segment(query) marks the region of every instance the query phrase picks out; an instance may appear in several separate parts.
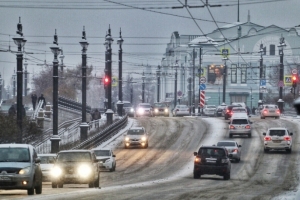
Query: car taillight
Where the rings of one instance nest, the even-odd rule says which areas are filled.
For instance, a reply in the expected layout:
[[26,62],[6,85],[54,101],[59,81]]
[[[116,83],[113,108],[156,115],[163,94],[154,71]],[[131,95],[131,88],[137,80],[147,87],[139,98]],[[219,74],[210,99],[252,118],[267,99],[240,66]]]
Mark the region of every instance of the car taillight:
[[233,154],[235,151],[237,154],[238,150],[239,149],[234,149],[232,150]]
[[264,139],[266,141],[271,141],[271,137],[269,136],[265,136]]
[[246,125],[245,127],[246,129],[250,129],[251,128],[250,125]]
[[290,136],[284,136],[284,140],[286,141],[290,141],[291,140]]
[[236,128],[232,125],[231,124],[229,128],[231,129],[235,129]]
[[229,113],[231,111],[227,109],[226,112],[227,113]]
[[268,111],[267,110],[263,110],[263,113],[267,113]]
[[196,156],[194,162],[196,163],[200,163],[201,162],[201,158],[197,157]]
[[276,113],[280,114],[280,110],[278,109],[277,108]]

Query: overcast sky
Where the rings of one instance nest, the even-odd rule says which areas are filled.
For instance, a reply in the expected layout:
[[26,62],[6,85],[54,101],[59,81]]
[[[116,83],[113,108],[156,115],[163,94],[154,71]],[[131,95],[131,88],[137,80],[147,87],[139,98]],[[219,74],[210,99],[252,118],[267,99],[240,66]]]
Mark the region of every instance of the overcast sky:
[[[113,69],[116,76],[118,67],[118,48],[117,41],[121,27],[124,41],[123,48],[123,64],[124,74],[131,73],[142,73],[144,65],[159,66],[172,32],[177,31],[181,34],[206,34],[218,28],[213,20],[221,27],[229,23],[237,21],[237,0],[207,0],[210,5],[222,4],[222,7],[215,7],[171,9],[171,7],[184,5],[185,0],[114,0],[110,1],[92,0],[25,0],[12,0],[6,1],[0,0],[0,50],[7,50],[10,44],[12,50],[17,50],[12,38],[16,36],[17,25],[20,16],[26,41],[25,50],[34,54],[27,55],[29,72],[37,74],[42,68],[41,64],[46,60],[49,65],[53,62],[53,55],[48,48],[52,45],[55,29],[57,29],[58,40],[59,46],[63,48],[65,57],[64,62],[69,69],[81,63],[81,47],[79,43],[84,25],[86,31],[87,39],[90,44],[88,50],[88,65],[93,65],[97,76],[103,73],[105,56],[104,38],[110,24],[114,42],[112,48],[113,54]],[[240,0],[240,22],[246,22],[249,9],[251,17],[251,22],[266,26],[275,25],[286,28],[294,27],[300,24],[299,0]],[[7,85],[16,66],[16,55],[8,52],[0,52],[0,72],[5,79]],[[205,0],[187,0],[187,4],[191,6],[202,5]]]

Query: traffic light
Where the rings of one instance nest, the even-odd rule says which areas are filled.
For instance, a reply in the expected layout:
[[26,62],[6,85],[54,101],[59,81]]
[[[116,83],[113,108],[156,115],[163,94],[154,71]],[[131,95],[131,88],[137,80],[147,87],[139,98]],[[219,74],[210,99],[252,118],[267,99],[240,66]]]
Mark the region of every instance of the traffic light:
[[294,94],[292,93],[294,93],[294,88],[290,88],[290,93]]
[[110,82],[109,78],[110,77],[106,76],[104,78],[104,87],[107,87]]
[[297,85],[298,79],[296,75],[293,75],[292,78],[292,84],[293,88],[297,87]]

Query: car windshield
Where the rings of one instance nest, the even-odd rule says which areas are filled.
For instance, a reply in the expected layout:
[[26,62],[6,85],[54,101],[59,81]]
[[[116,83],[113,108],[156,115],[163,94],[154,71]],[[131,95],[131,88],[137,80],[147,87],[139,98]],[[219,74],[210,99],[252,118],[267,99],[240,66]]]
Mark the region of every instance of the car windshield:
[[207,106],[207,108],[214,108],[215,109],[217,107],[213,106]]
[[232,112],[242,112],[246,113],[246,110],[244,109],[238,108],[234,108],[233,107]]
[[94,151],[97,157],[98,156],[111,156],[110,151],[111,150],[94,150]]
[[84,162],[91,161],[91,157],[90,153],[86,152],[62,152],[64,153],[59,153],[57,159],[58,162]]
[[232,124],[248,124],[248,120],[246,119],[233,119],[232,122]]
[[225,154],[225,153],[223,149],[215,148],[200,148],[198,154],[199,155],[207,157],[209,156],[213,157],[217,157],[224,156]]
[[154,103],[154,107],[166,107],[165,104],[160,103],[156,103],[155,105]]
[[265,108],[268,109],[276,109],[279,108],[275,105],[266,105]]
[[233,142],[219,142],[218,141],[217,146],[235,146],[235,143]]
[[132,130],[128,130],[127,134],[130,135],[143,135],[144,134],[144,130],[142,129],[130,129]]
[[57,156],[39,156],[40,160],[41,160],[40,163],[43,164],[48,164],[53,163],[56,157]]
[[123,107],[132,107],[131,103],[125,103],[124,102]]
[[10,147],[6,148],[0,148],[0,162],[30,162],[30,156],[29,149],[27,148],[13,148]]
[[270,130],[269,133],[270,136],[284,136],[285,134],[285,130]]
[[147,105],[143,104],[138,107],[146,108],[150,108],[152,106],[145,104]]

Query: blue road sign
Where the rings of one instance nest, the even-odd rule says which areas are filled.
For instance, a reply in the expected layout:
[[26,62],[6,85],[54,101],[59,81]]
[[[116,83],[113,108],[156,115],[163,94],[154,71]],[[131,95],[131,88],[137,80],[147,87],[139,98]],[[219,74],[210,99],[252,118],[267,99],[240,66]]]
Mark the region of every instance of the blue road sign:
[[260,79],[260,86],[266,86],[266,79],[262,79],[261,81]]
[[200,90],[205,90],[206,88],[206,84],[203,84],[203,83],[199,85]]

